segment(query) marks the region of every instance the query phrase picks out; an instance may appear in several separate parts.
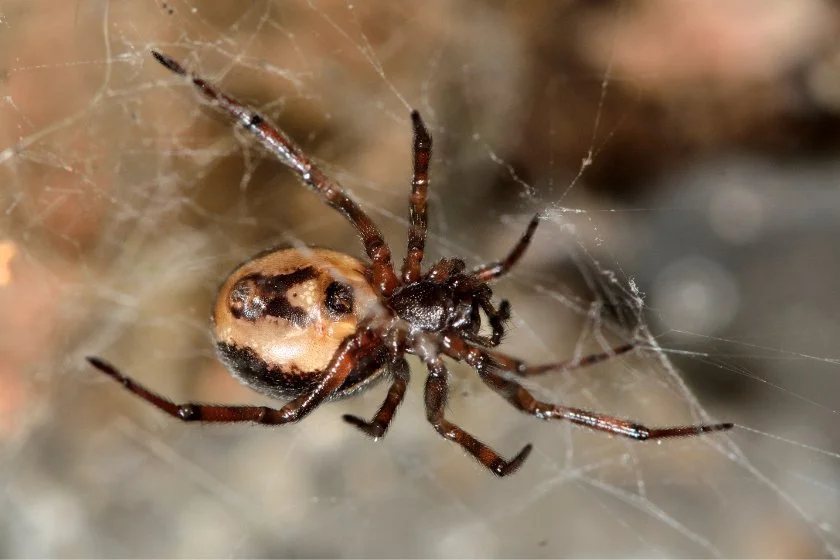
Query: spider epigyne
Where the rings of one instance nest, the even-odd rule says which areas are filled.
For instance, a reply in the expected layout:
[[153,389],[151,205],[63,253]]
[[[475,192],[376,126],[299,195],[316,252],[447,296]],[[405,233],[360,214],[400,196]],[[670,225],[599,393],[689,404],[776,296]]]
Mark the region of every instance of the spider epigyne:
[[[413,168],[407,253],[399,277],[392,266],[390,249],[372,219],[284,133],[257,114],[167,56],[153,50],[152,55],[166,68],[188,80],[216,107],[229,115],[327,204],[343,215],[357,229],[370,264],[328,249],[279,249],[262,252],[237,268],[222,285],[213,312],[213,332],[220,359],[237,379],[264,395],[289,401],[278,409],[261,406],[176,403],[146,388],[98,357],[88,357],[91,364],[170,416],[189,422],[249,422],[275,425],[299,421],[322,403],[356,393],[385,378],[392,381],[385,400],[370,421],[347,414],[343,419],[373,438],[384,436],[405,394],[410,374],[405,354],[416,355],[428,370],[424,396],[427,419],[442,437],[456,442],[497,476],[506,476],[519,468],[533,447],[528,443],[509,461],[445,417],[449,375],[443,357],[465,362],[475,370],[485,384],[517,408],[540,419],[564,420],[595,430],[639,440],[692,436],[732,428],[732,423],[654,428],[600,413],[540,401],[516,381],[499,373],[503,371],[522,377],[590,365],[633,350],[635,344],[626,344],[580,359],[533,366],[493,350],[502,340],[511,309],[507,300],[494,305],[489,283],[505,275],[523,257],[540,220],[534,216],[516,245],[503,259],[468,270],[462,258],[444,258],[422,271],[427,225],[428,169],[433,142],[418,112],[413,111]],[[490,325],[490,335],[480,334],[482,312]]]

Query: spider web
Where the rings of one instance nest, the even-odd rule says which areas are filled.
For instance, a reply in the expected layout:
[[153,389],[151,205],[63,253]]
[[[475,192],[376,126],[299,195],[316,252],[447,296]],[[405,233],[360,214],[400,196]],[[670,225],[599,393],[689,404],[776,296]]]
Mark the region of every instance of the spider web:
[[[680,556],[838,556],[840,435],[837,429],[838,239],[837,89],[837,11],[827,2],[688,1],[366,4],[318,1],[224,3],[222,2],[0,1],[0,322],[4,334],[0,359],[0,554],[7,556]],[[101,355],[152,388],[181,401],[273,404],[237,385],[214,359],[207,317],[217,286],[233,265],[263,248],[280,243],[319,245],[362,254],[350,227],[148,55],[160,49],[268,115],[328,168],[380,225],[400,261],[406,237],[410,158],[409,108],[420,109],[434,137],[428,263],[444,255],[461,255],[472,265],[496,259],[515,243],[534,210],[545,215],[526,259],[495,291],[512,302],[514,317],[503,350],[535,363],[589,355],[635,337],[641,349],[598,366],[549,375],[527,385],[541,398],[664,426],[733,420],[730,434],[640,445],[513,411],[464,367],[454,365],[448,417],[508,457],[530,441],[536,449],[518,474],[499,481],[424,421],[422,369],[414,362],[411,389],[386,439],[371,443],[341,421],[342,413],[373,414],[386,388],[322,407],[298,425],[280,428],[180,425],[85,367],[84,355]]]

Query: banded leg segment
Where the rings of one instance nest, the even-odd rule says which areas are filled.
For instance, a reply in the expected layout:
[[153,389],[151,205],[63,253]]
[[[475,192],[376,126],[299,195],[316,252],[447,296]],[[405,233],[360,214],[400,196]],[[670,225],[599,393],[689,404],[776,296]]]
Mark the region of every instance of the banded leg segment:
[[428,169],[431,156],[432,140],[425,125],[417,111],[412,111],[411,115],[414,131],[413,157],[414,163],[412,186],[409,209],[410,221],[407,252],[402,269],[402,281],[406,284],[419,280],[424,253],[427,230],[427,211]]
[[350,198],[339,184],[324,173],[302,149],[298,146],[283,132],[259,115],[203,79],[190,73],[178,63],[162,53],[151,51],[156,60],[172,72],[190,79],[200,93],[233,118],[254,136],[266,150],[295,172],[305,185],[315,192],[327,204],[342,214],[355,228],[360,236],[368,256],[372,262],[374,284],[384,296],[390,295],[400,283],[393,270],[390,250],[378,228],[369,216]]
[[539,375],[553,371],[572,370],[596,364],[636,349],[636,344],[630,343],[617,346],[605,352],[593,354],[574,359],[545,364],[531,365],[502,353],[482,348],[472,344],[455,334],[447,334],[442,337],[444,352],[450,357],[460,361],[464,361],[481,372],[489,367],[493,367],[525,377]]
[[537,418],[545,420],[563,420],[592,429],[640,441],[695,436],[704,433],[729,430],[734,426],[730,423],[652,428],[627,420],[578,408],[567,407],[539,401],[526,389],[518,383],[491,372],[478,372],[486,384],[502,396],[516,408]]
[[499,345],[505,333],[505,324],[510,318],[510,303],[506,300],[502,300],[499,305],[498,309],[494,309],[490,300],[482,300],[480,304],[488,318],[488,321],[491,327],[491,335],[483,346],[487,346],[494,347]]
[[448,393],[448,373],[440,357],[425,361],[429,372],[425,388],[425,402],[427,418],[437,432],[445,438],[460,445],[493,473],[501,477],[511,474],[517,470],[529,455],[532,449],[532,445],[528,444],[510,461],[504,459],[490,447],[481,442],[458,426],[448,421],[443,415]]
[[446,354],[455,359],[464,361],[478,372],[483,381],[517,408],[540,419],[555,419],[564,420],[593,429],[636,440],[658,439],[693,436],[709,432],[724,431],[734,427],[731,423],[652,428],[623,419],[608,415],[577,408],[561,406],[536,400],[529,391],[516,382],[505,378],[494,372],[500,370],[507,371],[522,376],[538,374],[554,369],[568,369],[580,367],[607,359],[619,353],[631,350],[635,346],[629,345],[615,348],[610,352],[592,355],[574,362],[563,362],[530,367],[519,361],[497,352],[487,351],[472,345],[456,336],[448,335],[443,338],[443,344]]

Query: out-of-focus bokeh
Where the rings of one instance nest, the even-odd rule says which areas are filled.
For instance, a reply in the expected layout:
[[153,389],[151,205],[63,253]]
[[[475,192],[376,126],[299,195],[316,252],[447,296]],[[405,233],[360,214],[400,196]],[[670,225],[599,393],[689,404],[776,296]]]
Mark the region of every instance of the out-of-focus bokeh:
[[[840,555],[840,355],[840,10],[829,0],[695,0],[367,3],[329,1],[165,2],[2,0],[0,12],[0,555],[126,557],[306,556],[405,557],[712,556],[793,557]],[[719,420],[738,424],[730,434],[643,445],[525,417],[492,393],[466,367],[454,366],[448,416],[507,456],[532,441],[536,451],[516,476],[497,480],[425,423],[422,368],[414,362],[410,392],[386,438],[372,443],[340,420],[343,413],[371,415],[386,388],[322,407],[298,425],[280,428],[184,425],[152,409],[85,364],[85,355],[101,355],[146,385],[179,401],[271,404],[233,381],[214,358],[208,317],[217,287],[234,265],[267,246],[292,243],[325,246],[361,255],[353,230],[192,90],[149,57],[151,48],[162,50],[264,113],[324,163],[381,226],[400,262],[404,247],[411,159],[410,108],[420,109],[434,137],[428,259],[460,255],[471,265],[496,259],[511,247],[535,210],[546,217],[519,269],[498,284],[497,295],[512,300],[515,318],[504,351],[536,362],[581,356],[635,337],[641,349],[603,365],[550,375],[528,384],[540,397],[660,425]]]

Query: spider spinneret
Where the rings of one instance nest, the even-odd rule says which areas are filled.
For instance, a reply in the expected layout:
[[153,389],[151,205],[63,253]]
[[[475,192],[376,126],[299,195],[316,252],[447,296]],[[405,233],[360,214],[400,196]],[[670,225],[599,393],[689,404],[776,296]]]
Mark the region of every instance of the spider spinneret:
[[[532,366],[492,349],[500,344],[511,310],[507,300],[494,305],[489,283],[505,275],[523,257],[540,220],[534,215],[521,238],[504,259],[467,270],[464,260],[444,257],[423,274],[422,267],[426,237],[428,169],[433,141],[418,112],[411,112],[414,134],[408,249],[399,277],[394,270],[390,250],[374,222],[365,214],[336,181],[325,174],[288,136],[257,114],[162,53],[151,52],[165,68],[190,81],[204,97],[243,127],[329,206],[341,213],[358,232],[370,264],[326,248],[276,249],[262,252],[238,267],[222,285],[212,314],[213,332],[220,359],[237,379],[270,398],[291,399],[282,408],[207,404],[178,404],[147,389],[100,358],[88,357],[90,363],[154,406],[183,421],[282,424],[298,421],[324,402],[351,395],[385,379],[392,381],[385,400],[370,422],[348,414],[342,418],[373,438],[384,436],[405,393],[410,375],[405,354],[416,355],[428,369],[424,398],[427,419],[442,437],[454,441],[495,474],[502,477],[516,471],[532,450],[530,443],[509,461],[444,417],[449,375],[443,357],[463,361],[475,369],[485,384],[517,408],[540,419],[562,419],[588,428],[638,440],[691,436],[730,429],[733,423],[651,428],[604,414],[539,401],[519,383],[498,373],[503,370],[522,377],[587,366],[633,350],[632,342],[575,360]],[[482,313],[489,323],[490,335],[481,335]]]

